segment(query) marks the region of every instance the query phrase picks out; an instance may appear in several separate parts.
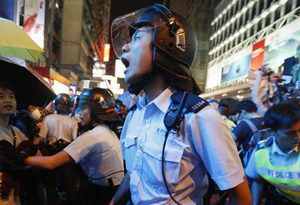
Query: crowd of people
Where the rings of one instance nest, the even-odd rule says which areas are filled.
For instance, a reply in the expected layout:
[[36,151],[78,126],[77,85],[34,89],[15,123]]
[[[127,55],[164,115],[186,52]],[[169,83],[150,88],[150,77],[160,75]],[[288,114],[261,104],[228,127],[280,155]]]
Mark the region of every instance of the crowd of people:
[[54,101],[45,108],[39,108],[29,105],[27,111],[16,111],[17,105],[13,87],[8,82],[0,82],[0,165],[2,181],[0,188],[0,204],[63,204],[57,192],[62,188],[66,194],[65,204],[202,204],[209,205],[213,193],[218,190],[221,198],[216,204],[225,204],[228,197],[230,204],[248,205],[252,204],[279,205],[300,203],[300,163],[299,159],[300,125],[300,103],[297,98],[268,100],[266,105],[258,96],[261,78],[271,71],[266,68],[261,69],[253,89],[251,99],[246,99],[239,102],[235,116],[229,116],[229,105],[212,100],[206,100],[199,97],[201,91],[191,74],[190,68],[194,61],[197,49],[197,39],[195,31],[186,19],[158,3],[115,19],[112,24],[112,41],[115,52],[125,66],[125,80],[129,85],[129,98],[115,100],[113,94],[109,89],[95,88],[83,91],[74,101],[66,94],[59,94]]

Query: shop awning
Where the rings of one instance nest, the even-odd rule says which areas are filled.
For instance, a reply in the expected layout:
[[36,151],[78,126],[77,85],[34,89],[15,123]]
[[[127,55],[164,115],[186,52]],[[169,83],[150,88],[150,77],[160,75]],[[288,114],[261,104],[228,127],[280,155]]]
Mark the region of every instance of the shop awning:
[[71,81],[66,78],[59,73],[54,70],[54,69],[47,67],[31,67],[35,70],[43,77],[53,80],[55,80],[69,87],[70,87],[71,83]]

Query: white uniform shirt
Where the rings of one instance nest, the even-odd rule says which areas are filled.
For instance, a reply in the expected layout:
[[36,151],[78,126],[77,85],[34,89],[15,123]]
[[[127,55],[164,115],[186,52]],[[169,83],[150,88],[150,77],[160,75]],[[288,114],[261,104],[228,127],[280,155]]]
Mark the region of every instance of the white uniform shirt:
[[[291,150],[287,153],[282,152],[278,146],[276,142],[274,137],[272,145],[270,145],[270,153],[269,157],[270,163],[274,166],[289,166],[293,165],[298,162],[299,154],[299,146],[297,146],[293,149]],[[248,176],[253,179],[257,179],[261,178],[259,174],[257,173],[255,160],[255,151],[253,151],[249,160],[249,162],[245,170],[247,176]]]
[[39,133],[39,136],[45,139],[50,144],[52,144],[56,142],[61,139],[69,143],[77,137],[78,123],[68,115],[54,114],[50,114],[45,117],[43,121],[42,126]]
[[[64,149],[77,164],[79,161],[83,169],[88,176],[92,178],[98,178],[105,177],[101,180],[90,180],[95,184],[104,186],[108,186],[108,178],[112,178],[113,182],[115,186],[120,184],[124,176],[124,172],[119,172],[120,171],[124,171],[123,161],[121,149],[120,142],[114,132],[109,129],[106,125],[102,124],[98,125],[93,129],[84,133],[77,138],[69,145]],[[118,172],[115,174],[111,173]],[[108,176],[106,179],[105,176]]]
[[[232,188],[243,182],[244,171],[239,157],[237,153],[236,145],[231,136],[231,132],[217,110],[211,106],[207,106],[196,114],[192,113],[186,114],[179,133],[175,134],[170,133],[166,144],[165,159],[165,170],[167,181],[175,199],[182,204],[202,204],[202,198],[206,191],[201,190],[201,185],[203,178],[208,171],[221,190]],[[166,130],[163,121],[165,115],[171,102],[170,97],[176,91],[171,88],[166,90],[152,102],[146,105],[145,95],[137,104],[137,108],[134,112],[130,112],[127,116],[121,136],[121,142],[123,157],[126,161],[126,167],[130,175],[130,188],[132,200],[134,204],[175,204],[169,196],[163,181],[161,164],[163,144]]]

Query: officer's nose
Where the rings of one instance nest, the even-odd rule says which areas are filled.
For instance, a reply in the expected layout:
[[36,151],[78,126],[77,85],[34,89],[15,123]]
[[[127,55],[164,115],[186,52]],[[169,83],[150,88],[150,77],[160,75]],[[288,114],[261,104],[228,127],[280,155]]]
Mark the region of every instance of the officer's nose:
[[122,48],[122,53],[129,52],[129,44],[125,44]]

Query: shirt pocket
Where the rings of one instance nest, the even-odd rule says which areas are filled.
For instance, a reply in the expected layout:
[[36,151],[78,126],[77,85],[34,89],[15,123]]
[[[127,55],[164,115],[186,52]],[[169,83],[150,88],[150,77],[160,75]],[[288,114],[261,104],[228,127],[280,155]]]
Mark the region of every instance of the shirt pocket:
[[127,135],[125,139],[124,146],[124,151],[125,155],[124,158],[126,165],[126,169],[131,172],[132,170],[134,157],[136,153],[137,149],[136,147],[137,143],[137,136],[133,135]]
[[[179,179],[180,161],[181,161],[185,146],[183,143],[179,143],[169,138],[166,143],[165,151],[164,156],[164,170],[167,181],[169,185],[173,183],[177,184]],[[151,173],[154,176],[149,175],[149,181],[153,181],[153,177],[157,179],[159,183],[165,183],[163,182],[162,173],[162,167],[161,167],[163,143],[159,143],[152,141],[147,141],[146,145],[144,148],[144,153],[145,153],[151,157],[148,157],[150,163],[147,165],[151,166],[155,166],[156,174],[155,172]]]

